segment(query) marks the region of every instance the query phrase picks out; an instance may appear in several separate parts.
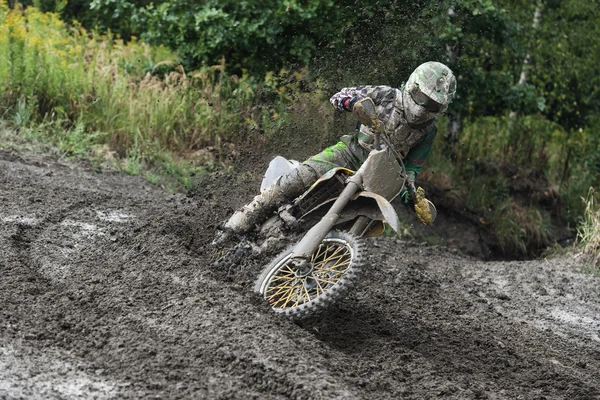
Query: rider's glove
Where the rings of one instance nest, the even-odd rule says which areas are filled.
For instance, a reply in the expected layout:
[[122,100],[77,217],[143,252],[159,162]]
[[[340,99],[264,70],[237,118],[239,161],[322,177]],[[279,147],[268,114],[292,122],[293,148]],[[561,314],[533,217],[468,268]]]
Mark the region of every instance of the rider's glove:
[[400,193],[400,199],[403,204],[413,206],[418,220],[422,223],[428,225],[433,223],[437,215],[437,210],[432,202],[425,198],[425,190],[421,187],[415,188],[416,173],[413,171],[407,171],[406,174],[407,187]]
[[428,225],[432,224],[435,219],[437,215],[437,210],[432,202],[425,198],[425,193],[423,188],[419,187],[416,191],[414,203],[414,207],[416,214],[418,220],[422,223]]
[[377,115],[375,105],[372,99],[368,97],[359,100],[353,103],[352,110],[353,114],[355,114],[360,123],[369,127],[376,132],[381,132],[383,128],[382,124]]
[[352,111],[353,109],[354,104],[359,100],[359,97],[357,96],[352,96],[354,97],[349,97],[345,98],[342,102],[343,107],[348,111]]

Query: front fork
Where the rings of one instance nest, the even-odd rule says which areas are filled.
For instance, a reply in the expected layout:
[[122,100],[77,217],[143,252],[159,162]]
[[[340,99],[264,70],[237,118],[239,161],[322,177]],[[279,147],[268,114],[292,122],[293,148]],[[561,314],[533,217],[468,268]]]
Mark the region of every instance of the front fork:
[[362,188],[362,175],[357,173],[348,179],[348,183],[331,207],[325,216],[305,234],[293,251],[291,257],[296,267],[296,273],[302,275],[308,275],[311,271],[309,260],[311,256],[317,249],[323,240],[335,225],[339,219],[339,215],[349,202],[354,195]]

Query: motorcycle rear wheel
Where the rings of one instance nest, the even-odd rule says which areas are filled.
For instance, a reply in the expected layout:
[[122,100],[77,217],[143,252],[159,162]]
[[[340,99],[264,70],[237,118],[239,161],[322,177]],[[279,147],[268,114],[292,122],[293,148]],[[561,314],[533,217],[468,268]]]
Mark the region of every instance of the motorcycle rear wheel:
[[281,253],[262,271],[255,284],[255,291],[262,295],[271,305],[273,310],[293,319],[300,319],[305,318],[323,309],[339,299],[344,292],[353,285],[363,264],[364,245],[361,240],[346,232],[332,231],[323,240],[311,257],[311,272],[305,276],[300,276],[295,273],[291,265],[291,257],[295,244]]

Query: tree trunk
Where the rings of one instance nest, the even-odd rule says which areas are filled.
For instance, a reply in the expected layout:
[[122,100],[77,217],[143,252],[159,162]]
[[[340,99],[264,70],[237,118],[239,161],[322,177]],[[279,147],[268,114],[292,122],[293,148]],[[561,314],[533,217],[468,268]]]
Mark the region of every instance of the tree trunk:
[[460,131],[462,127],[461,124],[461,113],[459,112],[448,116],[448,126],[445,138],[447,148],[450,152],[453,159],[455,159],[458,153],[458,146]]
[[[456,160],[458,156],[458,146],[460,133],[462,126],[462,115],[459,111],[448,115],[448,125],[446,135],[444,137],[447,151],[449,151],[452,160]],[[457,45],[454,49],[448,45],[446,47],[446,55],[447,61],[451,64],[455,63],[459,55],[459,49]],[[448,7],[447,14],[451,20],[455,15],[455,11],[453,7]]]
[[561,186],[563,185],[565,181],[569,178],[569,172],[571,153],[571,148],[569,145],[566,158],[563,169],[561,180]]
[[[528,68],[531,61],[531,57],[529,51],[524,58],[520,75],[519,80],[517,85],[526,85],[527,81]],[[534,14],[532,27],[534,32],[538,29],[540,22],[542,14],[543,2],[540,0],[537,4]],[[509,115],[510,119],[514,119],[518,113],[515,111],[511,111]]]

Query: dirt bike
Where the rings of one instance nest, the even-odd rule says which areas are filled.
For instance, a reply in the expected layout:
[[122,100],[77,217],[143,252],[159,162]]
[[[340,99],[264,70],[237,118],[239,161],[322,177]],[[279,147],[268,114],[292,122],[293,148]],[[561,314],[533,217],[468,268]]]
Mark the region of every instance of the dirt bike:
[[[398,216],[390,202],[406,187],[406,173],[402,161],[385,136],[380,122],[376,117],[374,103],[366,102],[362,107],[361,122],[367,120],[374,134],[373,148],[357,172],[344,168],[335,168],[321,177],[303,194],[289,204],[280,207],[277,214],[264,223],[261,230],[263,236],[268,236],[275,226],[283,224],[304,235],[299,241],[278,255],[265,267],[255,283],[255,290],[268,301],[274,311],[295,319],[305,318],[331,304],[341,297],[356,281],[365,259],[365,253],[369,250],[363,238],[382,235],[386,223],[397,233],[401,227]],[[272,181],[278,177],[277,171],[268,170],[266,174]],[[435,207],[429,202],[430,211],[435,219]],[[263,188],[270,183],[263,181]],[[413,189],[410,195],[415,196]]]

